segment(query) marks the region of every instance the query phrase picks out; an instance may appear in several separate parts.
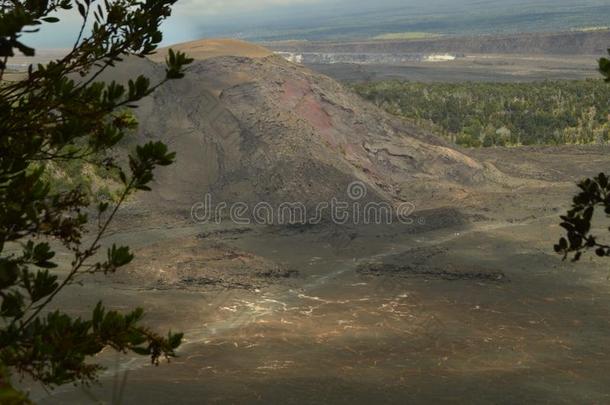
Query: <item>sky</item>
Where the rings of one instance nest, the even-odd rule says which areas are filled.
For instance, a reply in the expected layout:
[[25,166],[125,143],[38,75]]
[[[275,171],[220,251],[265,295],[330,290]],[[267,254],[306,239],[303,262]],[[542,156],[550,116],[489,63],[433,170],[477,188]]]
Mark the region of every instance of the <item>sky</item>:
[[218,36],[225,32],[239,35],[240,31],[256,28],[262,28],[283,23],[287,25],[300,25],[314,24],[319,20],[347,14],[399,7],[417,7],[423,3],[436,3],[440,4],[448,2],[457,3],[471,0],[317,0],[179,0],[175,7],[172,17],[164,24],[165,42],[174,43],[199,38],[205,36]]
[[[610,0],[504,0],[235,0],[178,0],[174,8],[172,17],[163,24],[164,45],[208,37],[230,36],[251,39],[263,36],[267,32],[290,31],[294,28],[314,31],[322,26],[340,29],[347,24],[352,30],[360,24],[369,24],[368,29],[375,28],[375,24],[390,24],[400,16],[402,22],[393,25],[394,29],[417,26],[420,21],[432,21],[436,15],[445,15],[444,25],[461,19],[463,25],[472,23],[465,16],[480,15],[504,8],[508,14],[514,13],[518,22],[520,10],[539,12],[571,11],[572,7],[590,7],[601,6],[610,8]],[[78,29],[78,16],[75,12],[61,15],[62,23],[47,26],[38,34],[28,35],[25,42],[40,48],[65,48],[72,44]]]
[[[298,22],[312,21],[317,18],[338,15],[346,12],[363,11],[373,8],[377,9],[398,6],[407,6],[422,2],[424,0],[377,0],[373,2],[366,0],[179,0],[174,8],[172,17],[163,24],[164,43],[169,44],[227,32],[235,33],[241,27],[263,26],[268,23],[286,20]],[[78,15],[74,12],[61,14],[62,23],[42,28],[40,33],[27,35],[28,43],[45,48],[62,48],[70,45],[78,29]],[[428,0],[434,2],[441,3],[449,0]],[[451,0],[459,2],[465,0]]]

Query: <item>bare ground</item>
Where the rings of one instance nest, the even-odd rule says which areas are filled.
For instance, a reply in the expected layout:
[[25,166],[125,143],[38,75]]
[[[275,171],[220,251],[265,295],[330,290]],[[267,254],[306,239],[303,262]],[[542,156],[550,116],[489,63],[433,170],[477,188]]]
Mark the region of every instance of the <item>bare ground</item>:
[[[185,330],[187,340],[177,360],[155,369],[146,360],[106,353],[99,357],[110,368],[98,387],[91,388],[91,394],[108,404],[117,375],[126,380],[123,403],[165,404],[236,403],[606,403],[610,401],[610,348],[610,290],[608,263],[589,258],[578,264],[564,263],[551,250],[560,233],[557,216],[567,207],[577,179],[607,169],[610,159],[605,149],[590,147],[466,150],[480,161],[491,161],[507,174],[523,180],[515,189],[469,195],[458,205],[430,212],[419,211],[417,224],[407,226],[347,227],[320,226],[309,229],[193,225],[174,218],[128,217],[112,239],[136,246],[140,261],[122,274],[109,279],[89,280],[58,305],[86,314],[100,297],[120,310],[139,305],[148,308],[148,322],[160,329]],[[87,403],[87,395],[79,388],[64,387],[49,395],[35,387],[31,395],[42,404]]]
[[329,76],[337,80],[347,82],[356,82],[390,80],[406,80],[420,82],[529,82],[551,80],[580,80],[600,77],[597,68],[597,60],[602,54],[594,55],[559,56],[539,54],[525,55],[490,54],[470,54],[465,57],[446,62],[413,62],[398,64],[351,64],[347,63],[325,64],[312,64],[308,65],[311,69]]

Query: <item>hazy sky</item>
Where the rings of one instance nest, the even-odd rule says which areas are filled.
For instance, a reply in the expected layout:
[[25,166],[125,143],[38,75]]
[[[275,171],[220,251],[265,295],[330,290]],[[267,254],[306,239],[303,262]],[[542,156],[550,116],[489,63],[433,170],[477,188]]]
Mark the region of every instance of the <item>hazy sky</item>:
[[[506,9],[511,13],[518,13],[520,9],[547,11],[553,11],[568,7],[584,7],[609,4],[610,0],[507,0],[305,0],[179,0],[174,9],[173,15],[163,26],[165,44],[197,39],[202,37],[230,35],[239,37],[240,33],[264,32],[272,27],[287,29],[294,27],[314,28],[323,21],[329,22],[332,27],[335,22],[334,18],[342,18],[346,16],[359,15],[354,20],[356,25],[367,21],[368,13],[375,12],[379,21],[392,20],[395,11],[417,19],[419,14],[428,16],[436,13],[460,17],[484,10]],[[77,13],[69,15],[61,15],[62,23],[46,27],[40,34],[29,36],[25,41],[41,48],[62,48],[71,45],[78,26]],[[379,12],[384,13],[379,20]]]
[[435,3],[440,4],[449,2],[458,3],[470,0],[314,0],[179,0],[176,6],[173,17],[166,24],[165,34],[167,42],[176,42],[208,34],[213,35],[224,30],[234,32],[242,27],[247,28],[258,26],[265,27],[267,23],[279,24],[283,21],[287,23],[304,23],[315,24],[316,19],[371,10],[378,10],[396,7],[417,7],[423,3]]
[[[202,35],[221,32],[225,29],[233,32],[241,26],[254,26],[268,22],[286,19],[299,20],[330,16],[371,9],[380,9],[397,6],[412,7],[416,4],[421,4],[423,0],[377,0],[373,2],[366,0],[179,0],[174,8],[173,15],[163,26],[166,43],[173,43],[197,38]],[[62,23],[45,28],[38,34],[29,35],[28,42],[40,47],[51,48],[57,48],[69,46],[77,30],[78,24],[78,19],[75,13],[60,15]],[[473,0],[428,0],[424,3],[438,3],[471,1]]]
[[231,13],[237,10],[251,10],[262,9],[271,7],[286,6],[290,6],[306,4],[310,5],[323,2],[328,3],[328,1],[314,0],[183,0],[178,2],[177,7],[181,11],[194,12],[204,14],[224,14]]

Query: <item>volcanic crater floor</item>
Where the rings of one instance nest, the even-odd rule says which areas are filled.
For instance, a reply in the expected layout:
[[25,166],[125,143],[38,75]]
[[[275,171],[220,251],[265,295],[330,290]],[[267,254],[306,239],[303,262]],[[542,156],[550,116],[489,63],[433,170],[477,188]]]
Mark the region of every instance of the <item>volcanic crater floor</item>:
[[460,212],[463,219],[428,229],[425,225],[363,226],[322,226],[301,230],[257,226],[197,225],[168,216],[151,218],[144,227],[140,218],[126,216],[107,242],[129,242],[139,256],[135,264],[114,277],[89,279],[56,302],[58,306],[85,317],[100,297],[112,308],[124,310],[140,305],[147,309],[146,321],[157,330],[184,330],[186,341],[175,360],[154,368],[145,359],[105,352],[96,359],[108,367],[99,384],[86,389],[69,386],[48,393],[34,387],[31,397],[42,404],[89,403],[92,397],[109,404],[114,390],[123,385],[122,403],[175,404],[227,403],[497,403],[610,403],[610,287],[608,262],[588,257],[578,264],[563,262],[551,249],[561,234],[558,217],[567,207],[575,190],[574,181],[609,167],[610,155],[602,149],[570,147],[484,150],[472,152],[478,159],[490,161],[510,175],[535,182],[517,189],[470,196],[444,213]]

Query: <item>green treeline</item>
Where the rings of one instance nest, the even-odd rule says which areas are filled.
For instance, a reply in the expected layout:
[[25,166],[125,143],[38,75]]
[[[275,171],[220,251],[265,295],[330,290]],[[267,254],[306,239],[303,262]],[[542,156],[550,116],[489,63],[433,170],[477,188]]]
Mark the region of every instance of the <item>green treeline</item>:
[[552,81],[532,83],[462,83],[458,84],[438,83],[417,83],[401,81],[389,81],[360,84],[353,86],[357,93],[393,114],[412,120],[421,125],[430,126],[451,141],[466,147],[512,146],[542,144],[579,144],[604,143],[610,141],[610,86],[599,79],[582,81]]

